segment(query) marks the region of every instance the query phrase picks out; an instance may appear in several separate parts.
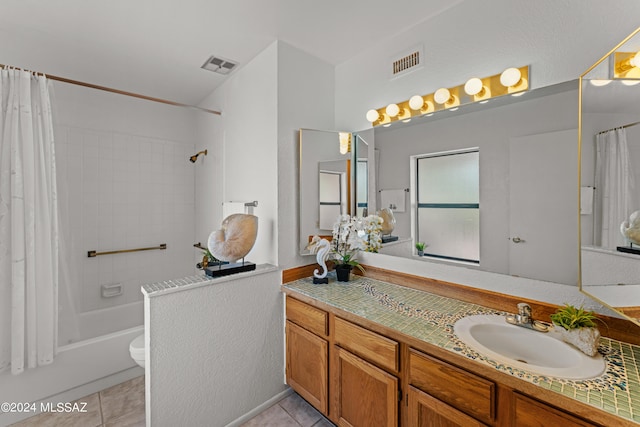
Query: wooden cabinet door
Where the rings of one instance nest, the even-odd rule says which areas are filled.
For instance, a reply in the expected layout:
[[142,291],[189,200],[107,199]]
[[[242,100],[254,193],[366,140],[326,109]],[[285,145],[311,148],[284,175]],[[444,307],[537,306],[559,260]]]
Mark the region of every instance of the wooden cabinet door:
[[538,401],[515,392],[514,395],[514,409],[513,414],[514,418],[512,425],[520,427],[544,427],[551,426],[574,427],[595,427],[594,424],[589,423]]
[[322,413],[328,415],[328,342],[295,324],[287,320],[286,325],[286,375],[287,383],[306,400]]
[[365,361],[336,345],[335,350],[336,371],[335,399],[337,399],[335,417],[338,421],[338,426],[357,427],[393,427],[398,425],[398,400],[399,396],[398,379],[377,367]]
[[477,419],[489,424],[495,423],[496,413],[496,387],[495,383],[436,358],[412,349],[409,356],[409,380],[410,384],[443,402]]
[[419,390],[414,387],[410,387],[408,395],[408,417],[409,427],[485,427],[487,426],[462,412]]

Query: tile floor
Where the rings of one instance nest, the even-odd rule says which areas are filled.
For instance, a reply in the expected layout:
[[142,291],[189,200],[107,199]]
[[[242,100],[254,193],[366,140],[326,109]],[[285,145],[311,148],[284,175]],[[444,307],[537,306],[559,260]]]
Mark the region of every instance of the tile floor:
[[[62,412],[42,413],[14,424],[10,427],[145,427],[145,414],[144,375],[77,400],[79,404],[86,403],[86,412],[78,413],[66,413]],[[242,427],[330,427],[335,426],[298,395],[293,393],[262,412],[242,425]]]
[[335,425],[330,422],[319,412],[297,394],[293,393],[276,404],[265,410],[241,426],[242,427],[332,427]]
[[145,414],[144,375],[130,380],[77,400],[79,404],[86,403],[86,412],[56,412],[42,413],[13,424],[12,427],[145,427]]

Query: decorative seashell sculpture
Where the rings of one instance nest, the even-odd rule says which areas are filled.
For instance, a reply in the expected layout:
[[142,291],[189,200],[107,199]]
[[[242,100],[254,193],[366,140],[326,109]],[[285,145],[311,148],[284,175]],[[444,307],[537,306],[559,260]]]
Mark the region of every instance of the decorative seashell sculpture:
[[394,218],[393,211],[389,208],[385,208],[377,212],[377,215],[381,217],[383,220],[381,233],[384,235],[390,235],[393,231],[395,227],[396,221],[395,216]]
[[630,216],[629,220],[621,223],[620,230],[623,236],[633,244],[640,245],[640,211],[634,211]]
[[314,277],[318,279],[322,279],[326,278],[327,274],[327,270],[326,261],[329,255],[330,249],[331,249],[329,241],[316,235],[312,239],[310,243],[307,248],[311,253],[315,253],[317,262],[323,269],[322,273],[317,269],[314,270]]
[[221,223],[221,229],[211,233],[208,239],[208,248],[212,255],[219,260],[233,262],[245,257],[252,248],[256,240],[258,225],[258,220],[257,216],[246,214],[231,214]]

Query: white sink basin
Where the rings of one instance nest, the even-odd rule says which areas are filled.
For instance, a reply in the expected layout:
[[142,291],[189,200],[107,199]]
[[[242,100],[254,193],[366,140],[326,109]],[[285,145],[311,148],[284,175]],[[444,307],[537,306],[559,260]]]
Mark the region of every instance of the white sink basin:
[[599,376],[605,372],[605,362],[600,353],[594,357],[588,356],[572,346],[558,339],[553,331],[545,333],[506,323],[505,316],[493,315],[476,315],[463,318],[454,324],[454,333],[467,345],[479,353],[505,365],[542,375],[568,379],[586,379]]

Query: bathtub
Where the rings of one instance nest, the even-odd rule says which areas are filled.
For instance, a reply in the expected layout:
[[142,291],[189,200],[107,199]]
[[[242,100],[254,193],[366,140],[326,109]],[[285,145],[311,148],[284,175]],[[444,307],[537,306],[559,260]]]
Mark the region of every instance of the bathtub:
[[[59,347],[58,353],[52,364],[28,370],[19,375],[13,375],[9,372],[0,373],[0,402],[70,402],[127,380],[144,374],[144,370],[135,364],[129,353],[129,345],[132,340],[143,332],[143,301],[82,314],[78,323],[81,340],[70,344]],[[35,414],[0,413],[0,426],[5,426]],[[82,337],[103,333],[105,324],[114,327],[123,327],[126,323],[136,322],[135,326],[87,339]],[[64,337],[64,330],[59,335]]]

